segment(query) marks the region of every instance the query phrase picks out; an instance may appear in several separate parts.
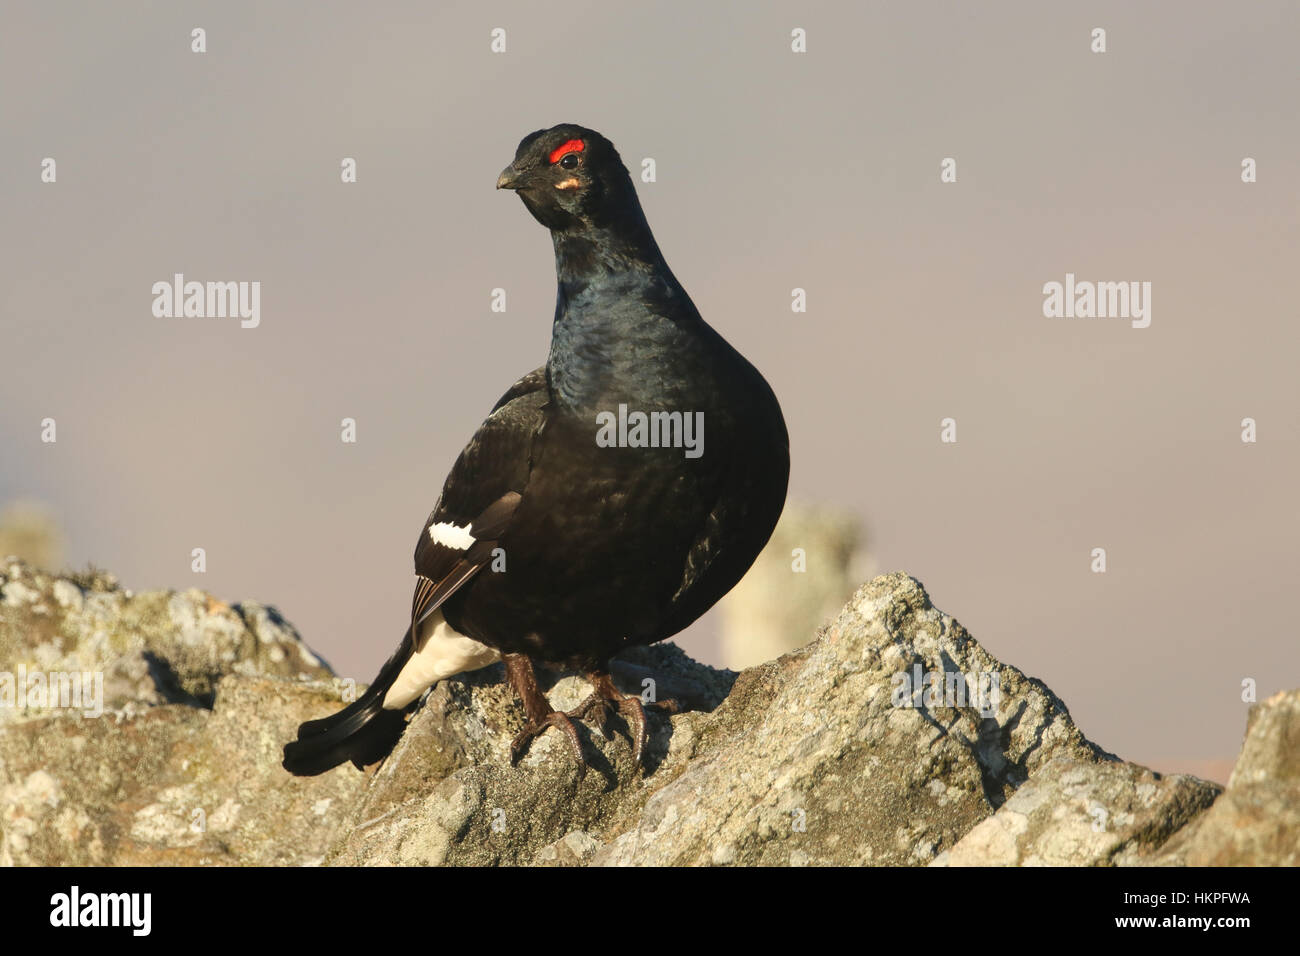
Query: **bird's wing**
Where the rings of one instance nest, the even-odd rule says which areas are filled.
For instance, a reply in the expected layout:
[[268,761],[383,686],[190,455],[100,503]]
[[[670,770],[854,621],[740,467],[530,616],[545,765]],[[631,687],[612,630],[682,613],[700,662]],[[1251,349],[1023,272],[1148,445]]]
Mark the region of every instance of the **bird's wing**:
[[545,397],[546,382],[546,373],[545,366],[536,369],[519,379],[497,402],[492,409],[494,413],[515,399],[541,393],[543,398]]
[[[716,475],[714,484],[699,491],[707,505],[707,515],[688,551],[680,585],[672,599],[665,632],[672,635],[695,620],[738,583],[767,542],[784,507],[789,473],[788,436],[778,410],[779,441],[773,445],[760,435],[741,433],[722,446],[721,454],[733,470],[729,476]],[[768,447],[770,456],[758,468],[743,462],[732,452],[738,442],[740,447]],[[719,496],[718,487],[734,488],[733,494]]]
[[459,456],[445,482],[439,501],[427,520],[416,546],[414,560],[418,578],[412,605],[412,634],[418,634],[418,624],[487,563],[520,503],[531,472],[533,442],[541,427],[547,395],[544,369],[537,369],[522,378],[505,393]]

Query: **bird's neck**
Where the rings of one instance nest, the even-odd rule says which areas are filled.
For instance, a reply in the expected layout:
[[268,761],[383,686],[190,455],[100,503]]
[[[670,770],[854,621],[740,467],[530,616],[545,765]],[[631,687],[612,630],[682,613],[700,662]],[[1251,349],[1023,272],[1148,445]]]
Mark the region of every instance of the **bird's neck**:
[[701,322],[694,306],[665,263],[647,224],[639,215],[623,217],[620,223],[589,228],[580,232],[553,232],[558,285],[556,309],[547,371],[552,396],[558,406],[582,414],[624,398],[629,388],[651,384],[644,365],[652,355],[670,356],[691,335],[687,328]]
[[557,279],[562,297],[573,299],[592,284],[607,278],[633,277],[639,274],[667,273],[667,267],[647,223],[639,213],[622,221],[601,225],[590,225],[580,231],[552,231]]

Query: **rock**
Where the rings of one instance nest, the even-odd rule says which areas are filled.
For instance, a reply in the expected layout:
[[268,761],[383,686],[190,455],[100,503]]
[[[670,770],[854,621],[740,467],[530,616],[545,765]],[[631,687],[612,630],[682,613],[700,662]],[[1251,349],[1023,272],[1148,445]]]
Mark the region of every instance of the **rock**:
[[1243,749],[1224,792],[1213,806],[1167,843],[1151,862],[1157,865],[1205,866],[1261,865],[1266,866],[1300,866],[1300,689],[1278,693],[1251,708]]
[[[575,848],[573,833],[600,834],[621,826],[638,810],[653,783],[673,775],[690,756],[691,725],[708,714],[683,714],[669,721],[651,715],[654,732],[646,753],[650,775],[643,779],[632,764],[629,742],[622,736],[609,743],[583,725],[578,728],[594,765],[583,780],[564,740],[552,732],[539,737],[517,769],[509,766],[508,747],[524,718],[499,664],[437,685],[411,722],[393,754],[376,773],[348,831],[329,862],[349,865],[408,864],[564,864],[587,858],[593,849],[585,840]],[[652,674],[656,690],[686,688],[691,704],[712,709],[723,699],[735,676],[696,664],[672,644],[633,649],[615,674],[626,689],[642,690],[641,684],[628,685],[625,675]],[[574,708],[591,690],[582,679],[568,675],[547,689],[554,707]]]
[[[251,603],[229,607],[198,591],[129,594],[103,573],[57,578],[11,560],[0,569],[0,829],[0,865],[148,865],[309,863],[321,859],[361,793],[362,778],[341,776],[305,781],[290,777],[280,768],[280,747],[305,717],[339,695],[288,681],[327,678],[331,674],[273,609]],[[18,699],[17,675],[41,674],[52,687],[55,674],[99,675],[99,702]]]
[[[370,787],[353,830],[345,835],[331,863],[567,864],[927,864],[1001,807],[1020,786],[1059,756],[1081,767],[1114,767],[1128,776],[1129,802],[1139,804],[1155,775],[1121,763],[1084,739],[1050,689],[990,657],[956,621],[933,608],[919,583],[899,573],[878,578],[858,591],[833,624],[810,646],[736,676],[693,665],[669,644],[637,650],[636,663],[668,681],[691,675],[709,691],[702,710],[654,721],[648,774],[641,776],[630,765],[628,744],[586,734],[597,768],[580,780],[561,739],[543,736],[517,771],[507,767],[506,748],[521,719],[495,668],[438,686]],[[911,675],[920,672],[997,674],[1000,695],[984,715],[969,700],[926,707],[895,707],[899,675]],[[570,706],[586,694],[585,684],[570,676],[550,692],[555,706]],[[1190,779],[1179,786],[1207,804],[1218,788]],[[1168,833],[1153,822],[1141,832],[1152,844]],[[1113,800],[1122,801],[1124,782],[1112,780]],[[574,851],[574,832],[585,835]]]
[[0,865],[275,865],[320,863],[360,795],[365,780],[359,775],[301,779],[289,777],[279,765],[281,742],[294,732],[305,711],[323,704],[308,692],[285,681],[230,675],[220,681],[214,710],[177,704],[150,707],[129,715],[45,717],[9,725],[0,736]]
[[[311,653],[292,626],[273,609],[251,601],[229,606],[198,590],[133,593],[121,589],[111,575],[95,572],[61,578],[34,569],[19,560],[9,560],[0,566],[0,665],[12,672],[69,675],[100,675],[104,710],[118,712],[171,702],[212,706],[219,678],[230,673],[312,679],[332,678],[330,668]],[[56,711],[28,694],[23,706],[3,706],[4,685],[0,682],[0,722]]]
[[1047,865],[1149,865],[1152,850],[1210,805],[1220,788],[1191,776],[1161,776],[1131,763],[1085,762],[1059,755],[1019,788],[992,816],[982,821],[931,864],[936,866]]
[[[670,643],[631,650],[616,663],[614,677],[626,690],[683,699],[693,709],[668,717],[653,713],[644,771],[633,766],[626,736],[607,741],[585,724],[578,727],[593,768],[582,776],[559,734],[543,734],[517,768],[509,766],[508,746],[524,719],[498,665],[442,682],[427,695],[391,757],[364,773],[347,764],[315,778],[291,778],[278,763],[299,722],[337,710],[342,686],[272,609],[250,604],[228,607],[200,592],[126,593],[104,574],[57,578],[16,562],[0,569],[0,668],[101,668],[110,704],[98,718],[76,708],[28,706],[0,720],[0,864],[166,864],[670,865],[1011,863],[1120,864],[1161,860],[1219,810],[1218,787],[1190,777],[1161,776],[1107,754],[1086,739],[1048,687],[990,656],[954,619],[934,608],[919,582],[896,572],[863,585],[812,644],[739,674],[701,666]],[[1295,786],[1294,706],[1269,703],[1257,712],[1232,788],[1257,796]],[[570,709],[589,691],[583,679],[561,674],[547,689],[554,706]],[[1222,850],[1227,839],[1213,829],[1203,837]],[[1260,845],[1236,840],[1239,854]]]

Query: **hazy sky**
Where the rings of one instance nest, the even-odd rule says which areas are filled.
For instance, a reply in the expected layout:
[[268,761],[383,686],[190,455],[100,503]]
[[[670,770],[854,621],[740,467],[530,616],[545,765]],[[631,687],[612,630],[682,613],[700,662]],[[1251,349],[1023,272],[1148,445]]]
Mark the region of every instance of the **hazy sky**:
[[[1159,769],[1198,769],[1236,756],[1245,722],[1242,680],[1257,680],[1259,696],[1300,684],[1300,648],[1290,610],[1298,576],[1296,272],[1300,170],[1300,6],[1293,3],[1190,4],[664,3],[6,3],[0,16],[0,501],[35,496],[61,516],[73,565],[94,560],[137,589],[200,586],[226,598],[273,602],[341,672],[367,680],[399,640],[409,608],[413,543],[455,456],[504,387],[545,360],[555,296],[550,240],[513,196],[492,187],[525,133],[577,121],[608,134],[635,172],[652,156],[658,180],[638,188],[662,250],[706,318],[763,371],[781,399],[792,437],[792,494],[861,512],[879,568],[907,570],[995,655],[1046,681],[1098,744]],[[261,282],[260,326],[244,330],[236,318],[155,318],[151,286],[180,272],[195,280]],[[1151,321],[1045,318],[1043,285],[1081,280],[1151,282]],[[685,646],[710,660],[707,619]],[[357,159],[358,183],[339,182],[342,158]],[[190,573],[193,547],[206,548],[207,574]],[[358,443],[340,441],[342,418],[357,419]],[[192,28],[206,29],[207,53],[190,52]],[[490,312],[492,289],[507,289],[507,312]],[[957,182],[939,182],[943,158],[956,159]],[[807,290],[807,313],[791,312],[792,288]],[[1241,182],[1244,157],[1257,160],[1258,183]],[[1106,53],[1090,52],[1092,28],[1106,29]],[[957,443],[940,442],[940,421],[955,419]],[[792,29],[807,30],[807,53],[791,52]],[[39,440],[45,417],[57,420],[57,443]],[[1092,573],[1092,549],[1106,548],[1108,571]],[[1258,422],[1258,442],[1241,442],[1244,417]],[[57,183],[41,182],[43,158],[56,159]],[[506,53],[489,49],[496,27],[506,30]]]

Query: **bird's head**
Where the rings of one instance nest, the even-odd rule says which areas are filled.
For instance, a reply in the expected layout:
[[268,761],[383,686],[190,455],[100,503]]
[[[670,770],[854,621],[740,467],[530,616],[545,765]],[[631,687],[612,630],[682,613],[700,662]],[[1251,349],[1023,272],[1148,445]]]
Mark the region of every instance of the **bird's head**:
[[612,143],[598,132],[574,124],[563,124],[529,134],[520,142],[513,162],[503,170],[497,182],[497,188],[515,190],[529,211],[541,224],[556,232],[573,233],[604,225],[631,210],[640,211],[631,179]]

